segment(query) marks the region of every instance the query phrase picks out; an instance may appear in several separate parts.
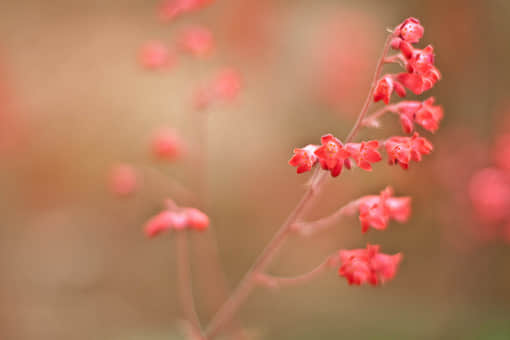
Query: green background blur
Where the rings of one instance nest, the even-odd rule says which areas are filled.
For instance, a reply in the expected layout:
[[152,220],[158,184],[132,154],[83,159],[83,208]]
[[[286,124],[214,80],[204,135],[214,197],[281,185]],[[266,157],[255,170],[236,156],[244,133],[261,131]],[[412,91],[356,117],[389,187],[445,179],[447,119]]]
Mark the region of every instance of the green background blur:
[[[223,65],[233,65],[243,73],[243,92],[234,104],[215,108],[209,116],[207,211],[213,220],[211,233],[193,238],[194,283],[200,318],[207,322],[218,304],[207,297],[222,291],[214,279],[210,262],[214,252],[209,240],[216,238],[228,285],[233,287],[298,200],[308,175],[297,176],[287,162],[294,147],[319,142],[319,136],[329,132],[342,137],[348,132],[362,103],[386,32],[408,16],[418,17],[426,28],[422,45],[433,43],[443,78],[430,93],[445,107],[445,119],[436,135],[425,134],[435,144],[435,152],[407,172],[380,162],[373,173],[351,171],[330,182],[309,217],[321,217],[353,198],[379,192],[389,183],[399,195],[413,196],[413,216],[405,226],[394,223],[385,231],[361,235],[357,218],[349,218],[331,230],[306,239],[292,238],[269,271],[279,275],[295,275],[311,269],[336,249],[364,247],[367,242],[381,244],[384,253],[404,252],[404,260],[396,279],[383,287],[350,287],[332,271],[306,285],[278,291],[256,290],[238,314],[246,327],[260,339],[510,339],[510,244],[500,241],[478,242],[472,231],[479,227],[470,207],[465,188],[473,171],[490,164],[489,146],[510,115],[509,78],[510,0],[281,1],[218,0],[212,6],[165,25],[156,19],[157,1],[46,1],[0,1],[0,339],[179,339],[178,307],[172,235],[146,240],[141,229],[144,222],[161,208],[161,199],[173,194],[165,184],[165,175],[194,187],[198,182],[192,156],[200,139],[189,103],[193,89]],[[160,39],[171,45],[180,29],[192,23],[210,27],[219,43],[213,56],[202,61],[183,56],[172,71],[158,73],[143,71],[135,61],[140,46],[148,40]],[[329,101],[316,94],[315,76],[324,35],[332,34],[329,40],[349,57],[338,85],[338,96]],[[175,127],[190,146],[188,156],[174,164],[161,164],[151,159],[147,145],[153,130],[163,126]],[[109,193],[107,179],[112,163],[130,162],[140,169],[157,168],[164,176],[155,176],[153,171],[145,172],[140,190],[132,197],[118,199]],[[400,133],[397,117],[386,117],[383,129],[363,131],[361,138],[377,138]]]

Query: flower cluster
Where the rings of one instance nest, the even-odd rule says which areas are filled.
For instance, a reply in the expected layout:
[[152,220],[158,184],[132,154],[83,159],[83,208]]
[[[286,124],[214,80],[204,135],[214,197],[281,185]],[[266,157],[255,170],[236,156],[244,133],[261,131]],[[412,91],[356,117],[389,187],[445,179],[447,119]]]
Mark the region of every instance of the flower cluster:
[[206,230],[209,226],[209,217],[201,211],[195,208],[172,208],[163,211],[153,217],[147,221],[144,228],[145,232],[148,237],[153,237],[166,230],[179,230],[190,229],[200,231]]
[[390,187],[388,187],[382,191],[379,196],[372,195],[362,197],[359,201],[359,217],[361,224],[363,233],[369,230],[370,227],[379,230],[383,230],[387,228],[390,219],[403,223],[407,221],[411,212],[411,197],[392,197],[393,191]]
[[388,255],[379,252],[379,246],[368,244],[366,249],[341,250],[339,254],[341,262],[341,266],[338,271],[339,275],[345,277],[350,285],[360,285],[365,283],[369,283],[373,285],[377,285],[393,279],[395,275],[403,254]]

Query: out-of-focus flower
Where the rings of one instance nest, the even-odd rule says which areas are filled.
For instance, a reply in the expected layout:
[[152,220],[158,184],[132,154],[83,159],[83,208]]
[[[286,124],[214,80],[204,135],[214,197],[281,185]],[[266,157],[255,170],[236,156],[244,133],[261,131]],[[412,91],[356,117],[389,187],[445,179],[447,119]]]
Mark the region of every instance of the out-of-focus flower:
[[172,161],[178,158],[182,154],[183,150],[181,141],[177,135],[174,130],[169,129],[165,129],[157,132],[153,135],[151,145],[152,152],[154,155],[156,157],[163,160]]
[[110,190],[115,194],[121,196],[126,196],[132,193],[136,190],[137,184],[137,175],[135,169],[131,165],[125,164],[120,164],[115,166],[111,169],[109,181],[110,186]]
[[197,26],[188,28],[184,31],[182,33],[179,39],[179,44],[182,50],[196,56],[204,56],[210,54],[214,47],[214,41],[213,36],[210,30],[204,27]]
[[147,69],[155,70],[162,69],[168,69],[174,66],[176,61],[176,57],[163,43],[156,41],[151,41],[144,44],[141,48],[139,54],[139,61],[142,66]]
[[507,171],[510,171],[510,134],[505,134],[497,138],[494,149],[494,160],[497,166]]
[[165,0],[161,5],[159,11],[159,16],[162,20],[166,21],[170,21],[183,14],[193,11],[198,10],[208,5],[215,0]]
[[239,94],[241,87],[241,78],[240,73],[236,70],[231,68],[227,68],[220,71],[210,83],[204,87],[197,90],[194,96],[194,107],[198,110],[203,110],[208,108],[215,102],[229,102],[234,100]]
[[477,172],[471,179],[469,185],[469,195],[476,213],[481,220],[486,223],[495,223],[500,222],[510,216],[510,175],[505,171],[495,168],[486,168]]
[[345,277],[350,285],[361,285],[367,283],[374,285],[378,285],[394,278],[402,258],[401,254],[390,255],[379,253],[379,245],[367,245],[367,249],[341,250],[339,255],[342,264],[339,270],[339,275]]
[[175,208],[162,211],[147,221],[144,227],[145,232],[148,237],[153,237],[164,231],[173,229],[175,230],[192,229],[200,231],[206,230],[209,226],[209,217],[201,211],[195,208]]

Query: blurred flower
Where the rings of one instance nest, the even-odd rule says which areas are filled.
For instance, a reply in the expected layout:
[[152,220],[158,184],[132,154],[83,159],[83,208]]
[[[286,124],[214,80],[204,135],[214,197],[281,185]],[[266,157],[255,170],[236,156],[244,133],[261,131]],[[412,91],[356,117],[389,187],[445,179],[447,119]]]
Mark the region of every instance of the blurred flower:
[[137,186],[137,176],[136,172],[133,167],[127,164],[120,164],[113,167],[110,174],[110,188],[113,193],[122,196],[126,196],[134,192]]
[[176,61],[176,56],[168,50],[168,49],[163,43],[156,41],[151,41],[144,44],[141,48],[139,54],[139,61],[142,66],[147,69],[155,70],[160,69],[167,69],[173,67]]
[[510,217],[510,174],[502,170],[495,168],[485,168],[474,174],[469,183],[469,194],[475,210],[479,218],[486,223],[496,223]]
[[183,147],[181,142],[175,131],[170,129],[164,129],[155,133],[152,139],[151,148],[154,155],[158,158],[163,160],[172,161],[176,159],[181,155],[183,151]]
[[166,0],[161,4],[159,11],[159,16],[162,20],[167,21],[172,20],[181,15],[193,11],[198,10],[208,5],[215,0]]
[[179,44],[182,50],[196,56],[204,56],[208,54],[212,51],[214,47],[214,43],[213,36],[210,30],[203,27],[197,26],[188,28],[182,33],[179,39]]
[[145,232],[148,237],[153,237],[164,231],[173,229],[175,230],[192,229],[200,231],[206,230],[209,226],[209,219],[207,215],[195,208],[180,208],[176,207],[174,208],[170,208],[161,212],[147,221],[144,227]]
[[204,110],[210,107],[215,102],[229,102],[234,100],[240,92],[241,86],[241,78],[240,74],[237,70],[230,68],[226,68],[221,70],[220,70],[210,83],[204,87],[198,89],[194,95],[194,107],[198,110]]

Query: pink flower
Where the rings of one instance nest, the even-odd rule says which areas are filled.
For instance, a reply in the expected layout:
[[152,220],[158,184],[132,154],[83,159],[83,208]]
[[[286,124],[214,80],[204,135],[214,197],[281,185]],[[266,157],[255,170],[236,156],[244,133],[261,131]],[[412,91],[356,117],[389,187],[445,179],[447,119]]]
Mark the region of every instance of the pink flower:
[[151,145],[152,153],[158,158],[163,160],[172,161],[179,157],[182,153],[182,147],[181,142],[174,130],[168,129],[164,129],[154,134]]
[[166,68],[170,68],[175,64],[176,58],[168,49],[163,43],[156,41],[150,41],[143,45],[140,50],[139,55],[139,62],[144,68],[153,70]]
[[427,139],[420,137],[418,133],[416,133],[411,137],[393,137],[387,140],[385,143],[386,150],[389,157],[389,164],[399,164],[403,169],[407,169],[411,160],[418,162],[422,160],[422,155],[427,155],[432,151],[433,147],[431,143]]
[[110,188],[113,193],[122,196],[126,196],[132,193],[136,190],[137,184],[137,175],[135,170],[132,166],[125,164],[120,164],[113,167],[111,171],[110,178]]
[[439,123],[443,116],[443,110],[441,106],[433,105],[435,100],[433,96],[423,102],[411,101],[402,101],[395,105],[400,115],[400,119],[403,130],[407,133],[411,133],[414,128],[413,123],[415,122],[430,132],[435,132],[439,127]]
[[506,218],[510,217],[510,175],[504,171],[496,168],[486,168],[477,172],[471,179],[469,185],[469,195],[475,211],[480,219],[484,222],[491,223],[495,223],[500,222]]
[[207,109],[213,102],[226,102],[233,101],[237,96],[241,88],[241,75],[234,69],[228,68],[220,71],[209,85],[199,89],[195,94],[194,99],[194,105],[196,109],[201,110]]
[[345,277],[350,285],[359,285],[369,283],[373,285],[377,285],[393,279],[397,271],[400,262],[403,256],[399,253],[395,255],[390,255],[379,253],[379,245],[367,245],[367,249],[341,250],[339,256],[342,264],[339,270],[339,275]]
[[386,75],[379,80],[374,91],[374,102],[377,102],[381,100],[386,104],[389,104],[390,98],[394,90],[401,97],[405,97],[405,90],[403,86],[399,82],[395,81],[390,75]]
[[317,157],[314,153],[318,146],[310,144],[303,148],[298,148],[294,149],[294,155],[289,161],[289,165],[297,167],[296,171],[298,174],[309,171],[317,162]]
[[[401,82],[406,87],[410,89],[414,93],[419,95],[425,91],[431,89],[437,81],[441,79],[441,75],[438,69],[434,65],[434,61],[435,57],[433,51],[433,47],[429,45],[425,49],[421,50],[410,47],[403,52],[405,58],[407,73],[401,73],[397,75],[397,80]],[[401,46],[409,46],[404,44]]]
[[415,18],[411,17],[404,20],[401,24],[397,26],[394,32],[395,36],[409,43],[415,43],[419,42],[422,37],[424,33],[424,29],[421,25],[419,20]]
[[198,26],[189,28],[182,33],[179,39],[179,43],[181,47],[184,51],[197,56],[203,56],[209,54],[212,50],[214,46],[214,42],[212,34],[209,30],[203,27]]
[[145,232],[148,237],[153,237],[164,231],[173,229],[176,230],[193,229],[199,231],[206,230],[209,226],[209,217],[201,211],[195,208],[176,208],[174,209],[166,209],[150,219],[144,226]]
[[168,21],[173,19],[185,13],[200,9],[213,2],[213,0],[167,0],[162,3],[159,11],[159,15],[162,20]]
[[349,152],[345,150],[341,142],[337,138],[330,134],[328,134],[321,137],[321,141],[322,145],[316,149],[314,153],[318,158],[321,165],[324,170],[329,170],[332,177],[337,177],[341,172],[344,161],[350,156]]
[[344,148],[349,152],[350,156],[354,159],[359,167],[364,170],[371,171],[372,169],[371,163],[379,162],[382,158],[379,152],[378,153],[379,142],[374,140],[375,141],[371,141],[359,143],[347,143]]
[[401,223],[406,222],[410,215],[411,209],[410,205],[411,201],[410,197],[392,197],[393,190],[388,186],[386,189],[381,192],[379,196],[365,196],[360,199],[359,208],[359,217],[361,224],[363,233],[367,232],[370,227],[379,230],[385,230],[391,218]]

